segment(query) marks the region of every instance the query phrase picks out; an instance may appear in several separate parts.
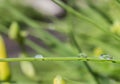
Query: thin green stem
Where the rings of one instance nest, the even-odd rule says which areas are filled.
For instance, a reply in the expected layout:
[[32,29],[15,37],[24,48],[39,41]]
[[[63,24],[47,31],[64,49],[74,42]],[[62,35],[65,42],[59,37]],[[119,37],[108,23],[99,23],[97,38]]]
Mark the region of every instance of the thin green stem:
[[[82,53],[82,49],[81,48],[77,42],[76,38],[75,40],[74,29],[73,30],[74,27],[73,26],[75,25],[73,21],[74,20],[72,16],[71,15],[72,19],[71,18],[70,23],[71,25],[72,23],[71,28],[72,26],[70,34],[71,40],[77,49],[79,53]],[[97,78],[96,74],[92,69],[89,64],[85,61],[84,62],[84,63],[86,67],[90,73],[94,78],[97,83],[98,84],[100,84],[98,77]]]
[[66,10],[73,15],[74,15],[80,19],[82,19],[92,24],[103,31],[106,31],[104,27],[103,29],[100,25],[97,24],[91,19],[86,16],[83,15],[72,8],[70,6],[66,5],[59,0],[53,0],[53,2],[54,2]]
[[39,47],[41,46],[32,41],[28,39],[26,39],[25,42],[25,44],[34,50],[39,54],[41,54],[47,56],[52,56],[52,54],[48,51],[45,49],[41,47]]
[[[97,84],[101,84],[100,83],[97,76],[96,75],[96,74],[92,69],[89,64],[85,61],[84,62],[84,63],[86,67],[91,74],[94,78],[97,83]],[[74,45],[75,45],[79,52],[80,53],[82,53],[82,50],[79,46],[75,38],[74,34],[74,30],[72,30],[71,33],[71,37],[73,41]]]
[[96,22],[86,16],[85,16],[78,12],[74,10],[74,9],[67,5],[63,3],[59,0],[53,0],[53,2],[54,2],[66,10],[73,15],[79,18],[80,19],[85,20],[85,21],[90,23],[100,30],[113,37],[115,40],[120,41],[120,38],[115,35],[114,35],[110,32],[107,30],[105,29],[108,29],[101,26],[103,25],[99,24],[96,24]]
[[79,46],[74,36],[74,30],[72,28],[70,35],[72,41],[77,49],[78,49],[79,53],[83,52],[82,51],[82,50]]
[[19,11],[10,4],[8,3],[5,4],[8,6],[4,6],[2,7],[8,9],[11,14],[17,19],[15,20],[22,21],[28,25],[34,28],[41,28],[40,23],[38,23],[35,21],[26,16]]
[[[43,30],[38,30],[36,31],[32,30],[35,32],[29,34],[37,38],[42,40],[43,42],[49,46],[49,44],[53,44],[58,46],[57,47],[60,49],[60,53],[62,50],[62,52],[66,52],[67,54],[68,56],[68,54],[71,55],[76,55],[76,52],[73,52],[73,50],[71,50],[67,47],[64,46],[64,42],[63,44],[60,40],[59,42],[59,39],[56,38],[48,32]],[[40,32],[42,33],[39,33]]]
[[90,7],[101,15],[105,20],[111,24],[112,24],[112,20],[109,15],[108,15],[103,11],[95,5],[93,4],[91,0],[86,0],[88,5],[90,6],[88,7]]
[[70,56],[72,57],[45,57],[41,58],[43,57],[39,58],[33,58],[29,57],[23,58],[2,58],[1,57],[0,62],[13,62],[26,61],[85,61],[98,62],[107,62],[116,63],[120,63],[120,60],[111,59],[111,60],[102,59],[90,58],[85,58]]

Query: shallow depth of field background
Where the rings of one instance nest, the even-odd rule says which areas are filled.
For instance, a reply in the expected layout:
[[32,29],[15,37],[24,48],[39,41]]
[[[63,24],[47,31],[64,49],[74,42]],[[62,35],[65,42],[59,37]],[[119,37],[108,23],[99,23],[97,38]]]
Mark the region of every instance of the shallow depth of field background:
[[[86,54],[89,58],[96,58],[100,59],[100,56],[103,54],[109,55],[113,59],[119,59],[120,57],[120,1],[118,0],[58,0],[61,1],[78,12],[83,16],[90,19],[93,23],[92,24],[84,19],[78,17],[67,11],[59,6],[51,0],[0,0],[0,33],[3,37],[5,41],[7,47],[8,57],[12,58],[21,56],[20,55],[24,51],[19,47],[22,45],[15,40],[9,38],[10,27],[14,22],[18,24],[20,29],[23,33],[22,34],[26,36],[23,40],[24,44],[25,52],[28,56],[33,57],[39,56],[48,57],[79,57],[80,51],[79,53],[78,47],[81,48],[82,52]],[[32,62],[35,69],[37,81],[26,76],[22,71],[19,62],[10,62],[11,72],[11,84],[56,84],[52,82],[58,75],[62,77],[65,82],[64,84],[97,84],[92,75],[87,69],[83,62],[81,61],[46,61],[42,62]],[[93,71],[103,76],[103,79],[99,77],[100,84],[120,84],[120,64],[116,63],[103,62],[88,62]],[[77,41],[77,47],[73,40]],[[29,69],[26,65],[26,70]],[[74,36],[75,39],[71,38]],[[95,26],[98,25],[99,27]]]

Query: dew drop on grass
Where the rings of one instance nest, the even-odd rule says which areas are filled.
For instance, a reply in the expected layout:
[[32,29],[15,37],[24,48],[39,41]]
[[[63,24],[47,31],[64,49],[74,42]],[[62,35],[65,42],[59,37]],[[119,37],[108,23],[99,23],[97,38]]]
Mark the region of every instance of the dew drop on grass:
[[100,59],[104,59],[104,55],[100,55],[99,59],[100,57]]
[[106,58],[108,60],[112,60],[114,58],[111,56]]
[[41,55],[35,55],[35,58],[45,58]]
[[88,56],[84,53],[81,53],[77,55],[79,56],[78,57],[88,58],[86,57]]
[[113,58],[111,55],[107,54],[102,54],[102,56],[101,54],[99,58],[101,59],[112,60]]

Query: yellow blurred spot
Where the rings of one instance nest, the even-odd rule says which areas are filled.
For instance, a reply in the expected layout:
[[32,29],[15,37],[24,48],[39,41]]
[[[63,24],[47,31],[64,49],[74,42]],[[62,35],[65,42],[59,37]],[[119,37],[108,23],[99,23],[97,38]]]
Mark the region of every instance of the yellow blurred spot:
[[3,39],[1,35],[0,38],[0,58],[6,58],[7,56],[6,47]]
[[94,56],[99,56],[104,53],[104,50],[100,48],[95,48],[94,51]]
[[52,84],[65,84],[65,82],[60,75],[58,75],[54,78],[53,82],[55,82]]
[[17,22],[12,22],[11,26],[10,24],[9,36],[11,39],[16,40],[18,38],[20,30],[19,26]]
[[120,36],[120,22],[117,21],[116,23],[115,21],[111,28],[111,32],[115,34]]
[[20,61],[20,66],[23,73],[28,77],[33,80],[37,80],[36,77],[36,73],[32,63],[27,61],[22,61],[21,63]]
[[[10,70],[9,63],[7,62],[0,62],[0,79],[1,81],[5,81],[9,79],[10,75]],[[0,37],[0,59],[3,58],[7,58],[7,56],[6,47],[3,39],[1,35]]]

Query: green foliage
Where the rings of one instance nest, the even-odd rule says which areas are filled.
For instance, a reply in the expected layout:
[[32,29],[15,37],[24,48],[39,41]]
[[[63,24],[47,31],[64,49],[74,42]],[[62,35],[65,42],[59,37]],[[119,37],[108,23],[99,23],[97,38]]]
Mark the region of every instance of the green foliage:
[[[17,38],[22,40],[22,43],[18,41],[17,41],[21,49],[21,53],[26,53],[30,55],[30,57],[34,57],[37,53],[45,57],[68,57],[75,56],[77,57],[82,51],[82,53],[86,53],[88,57],[92,58],[96,58],[100,59],[100,57],[102,53],[96,55],[94,54],[94,50],[98,48],[104,50],[105,54],[112,56],[113,57],[111,58],[116,60],[120,58],[119,55],[120,45],[119,47],[120,37],[120,4],[119,0],[96,0],[96,2],[93,0],[80,0],[68,0],[67,4],[63,3],[62,0],[53,0],[56,4],[60,6],[65,10],[67,14],[61,19],[59,19],[55,17],[50,17],[43,15],[32,8],[27,6],[22,6],[22,4],[17,3],[13,3],[12,0],[5,0],[1,2],[0,3],[0,32],[5,34],[9,36],[8,33],[12,31],[9,31],[10,24],[15,21],[20,28],[19,32],[20,31],[23,32],[21,36],[22,37],[23,36],[24,38],[20,38],[16,36]],[[37,75],[37,77],[39,81],[29,79],[28,77],[23,74],[18,63],[11,63],[12,78],[11,81],[15,81],[16,83],[14,84],[52,84],[53,82],[54,77],[59,74],[65,80],[65,84],[119,84],[120,82],[120,72],[119,64],[115,63],[114,64],[106,62],[99,63],[97,62],[90,62],[66,61],[55,61],[53,62],[47,61],[43,62],[32,62],[35,67]],[[33,40],[31,40],[28,36],[35,38],[40,41],[43,42],[45,47],[42,46],[44,45],[40,45]],[[35,52],[29,53],[31,52],[26,51],[26,46],[28,46],[34,50]],[[59,39],[56,35],[62,35],[64,40]],[[52,22],[51,23],[43,21],[43,19],[48,19]],[[53,35],[50,31],[55,32],[58,34]],[[12,33],[13,34],[17,35],[16,32]]]

